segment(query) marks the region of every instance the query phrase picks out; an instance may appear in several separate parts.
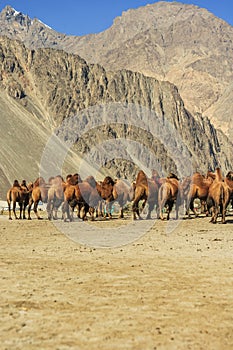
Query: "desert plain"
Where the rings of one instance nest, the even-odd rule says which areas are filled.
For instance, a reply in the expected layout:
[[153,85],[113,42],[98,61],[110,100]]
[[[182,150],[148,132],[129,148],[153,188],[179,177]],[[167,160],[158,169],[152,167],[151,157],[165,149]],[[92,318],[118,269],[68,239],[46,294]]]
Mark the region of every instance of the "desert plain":
[[[1,258],[0,345],[1,350],[18,350],[51,349],[55,350],[80,349],[139,349],[158,350],[172,349],[205,349],[222,350],[233,349],[233,215],[227,215],[227,225],[209,223],[209,218],[203,217],[181,220],[171,229],[166,221],[152,220],[145,230],[141,229],[147,220],[132,222],[130,216],[124,219],[100,220],[90,224],[78,223],[63,223],[59,224],[45,220],[15,220],[9,221],[6,215],[0,215]],[[135,234],[128,243],[111,244],[111,231],[125,227],[120,234],[127,236],[129,222],[129,234]],[[101,232],[108,237],[105,244],[101,243]],[[89,241],[88,236],[97,237],[95,241]],[[62,230],[66,224],[66,233]]]

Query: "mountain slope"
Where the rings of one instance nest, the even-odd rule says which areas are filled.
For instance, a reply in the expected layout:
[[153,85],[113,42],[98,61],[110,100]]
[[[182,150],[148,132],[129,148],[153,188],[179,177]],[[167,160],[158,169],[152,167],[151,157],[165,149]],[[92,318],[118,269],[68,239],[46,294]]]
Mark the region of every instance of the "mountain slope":
[[[222,20],[217,18],[206,10],[192,5],[186,5],[176,2],[159,2],[155,4],[124,12],[121,17],[116,18],[112,26],[102,33],[78,37],[57,33],[37,20],[32,20],[20,13],[16,13],[9,7],[5,8],[0,15],[0,33],[21,40],[30,48],[51,47],[65,50],[79,55],[90,63],[99,63],[108,70],[118,71],[125,68],[161,80],[168,80],[177,86],[187,109],[194,114],[198,112],[205,114],[219,127],[228,135],[231,122],[221,111],[224,107],[229,111],[229,115],[233,115],[233,107],[231,102],[233,70],[233,28]],[[221,110],[218,108],[221,103]]]
[[[228,139],[217,132],[208,120],[200,115],[195,118],[186,110],[176,87],[170,83],[157,80],[132,71],[107,72],[99,65],[89,65],[79,56],[52,49],[29,50],[19,42],[0,37],[0,105],[2,112],[0,116],[1,127],[1,169],[10,183],[16,177],[30,180],[36,177],[42,156],[47,152],[49,166],[52,172],[48,175],[56,175],[58,171],[71,172],[85,168],[85,174],[91,169],[102,170],[106,174],[126,176],[130,180],[134,178],[136,169],[133,165],[137,159],[139,165],[144,164],[145,168],[151,170],[153,166],[159,165],[161,172],[176,171],[181,175],[194,170],[206,171],[220,163],[224,172],[229,170],[233,165],[232,153],[228,152],[231,145]],[[65,142],[70,151],[67,157],[62,154],[62,149],[55,147],[55,153],[45,145],[50,138],[53,130],[61,142]],[[65,156],[68,162],[59,169],[55,165],[61,161]],[[89,157],[88,167],[83,166],[84,159]]]

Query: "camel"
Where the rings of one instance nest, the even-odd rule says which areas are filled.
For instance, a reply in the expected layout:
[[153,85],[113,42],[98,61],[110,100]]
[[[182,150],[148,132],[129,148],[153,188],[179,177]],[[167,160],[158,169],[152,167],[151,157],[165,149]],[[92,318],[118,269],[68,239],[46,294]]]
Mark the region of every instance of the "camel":
[[52,219],[57,220],[57,213],[59,208],[64,201],[64,191],[65,183],[62,177],[63,176],[57,175],[56,177],[52,178],[49,179],[50,188],[48,190],[48,200],[47,207],[48,219],[50,220]]
[[[96,190],[96,184],[95,180],[93,176],[90,176],[85,180],[83,182],[78,174],[68,175],[66,179],[66,183],[64,187],[64,197],[63,212],[63,216],[65,221],[70,220],[68,221],[73,221],[73,213],[75,208],[77,208],[78,216],[80,219],[85,220],[87,219],[87,213],[89,212],[91,216],[92,220],[94,220],[94,206],[90,205],[90,201],[94,203],[94,198],[99,197],[99,196]],[[91,194],[93,196],[92,201],[90,198]],[[71,209],[71,215],[70,212],[70,207]]]
[[[73,175],[69,174],[66,178],[66,182],[64,185],[64,202],[62,208],[63,217],[64,221],[73,221],[73,213],[75,208],[78,207],[78,214],[80,218],[80,209],[85,203],[82,197],[78,184],[81,179],[78,173]],[[70,212],[70,207],[72,211]]]
[[[231,194],[231,190],[229,185],[223,178],[221,172],[219,168],[217,168],[216,171],[216,177],[215,179],[209,188],[209,192],[207,200],[208,205],[211,207],[212,215],[210,222],[215,224],[217,222],[217,218],[220,213],[222,216],[222,223],[225,224],[226,222],[226,210],[228,205],[230,201]],[[228,181],[232,181],[229,178]]]
[[42,219],[39,215],[37,210],[39,202],[40,201],[44,202],[42,203],[47,203],[48,196],[48,192],[50,185],[48,184],[46,184],[45,180],[41,177],[40,177],[36,179],[36,180],[32,185],[31,189],[30,190],[31,193],[29,201],[28,212],[28,220],[31,220],[31,214],[30,216],[32,204],[34,204],[33,209],[36,216],[38,220]]
[[231,196],[231,200],[233,200],[233,171],[229,171],[226,176],[224,180],[228,186],[230,190]]
[[[23,180],[21,186],[18,181],[19,180],[15,180],[12,187],[8,190],[7,195],[7,199],[9,215],[9,220],[12,220],[11,211],[11,201],[13,204],[13,212],[15,219],[22,219],[22,213],[23,215],[23,219],[26,219],[25,212],[27,204],[28,206],[29,200],[29,191],[25,180]],[[17,217],[16,212],[16,203],[18,203],[20,208],[20,213],[19,217]]]
[[[147,178],[146,174],[141,170],[138,173],[135,184],[133,184],[133,190],[131,187],[130,193],[132,200],[132,205],[133,217],[132,215],[133,220],[135,220],[137,215],[139,219],[142,219],[140,215],[139,208],[139,203],[142,199],[143,202],[142,207],[144,208],[147,202],[148,204],[148,213],[146,219],[151,219],[151,213],[154,207],[157,203],[158,195],[158,186],[156,182],[154,180]],[[132,192],[133,192],[133,196],[132,197]]]
[[[69,207],[71,207],[73,212],[75,207],[78,207],[79,217],[84,220],[88,219],[86,216],[89,211],[92,220],[94,220],[94,216],[95,208],[97,207],[100,200],[104,200],[108,205],[117,198],[117,194],[113,184],[115,184],[111,177],[107,176],[104,181],[100,183],[96,182],[93,176],[89,176],[86,180],[80,182],[80,177],[78,177],[76,173],[74,176],[68,176],[64,191],[64,197],[63,212],[64,216],[67,215],[67,220],[73,221],[73,215],[71,216],[69,212]],[[111,217],[111,213],[107,214]]]
[[96,183],[96,189],[98,193],[99,197],[99,205],[101,202],[102,206],[104,201],[105,205],[105,212],[103,215],[105,219],[107,217],[112,218],[112,205],[114,201],[118,198],[118,194],[116,190],[115,183],[115,182],[110,176],[106,176],[103,181],[99,182]]
[[233,171],[229,171],[226,176],[225,179],[225,181],[228,186],[230,190],[231,195],[230,196],[230,201],[232,209],[233,207]]
[[[110,216],[112,211],[112,207],[116,201],[119,205],[119,213],[118,218],[124,218],[124,206],[125,206],[127,202],[131,201],[129,196],[130,186],[125,180],[119,179],[115,179],[113,187],[113,196],[110,201],[108,211],[110,212]],[[104,216],[103,210],[104,202],[105,202],[101,197],[99,201],[98,207],[98,211],[97,215]],[[102,185],[102,182],[100,183],[99,184],[99,189]]]
[[166,206],[167,208],[167,220],[171,219],[170,218],[170,214],[172,210],[174,203],[176,203],[176,219],[178,219],[178,215],[179,207],[181,204],[182,195],[181,194],[181,190],[177,176],[173,174],[169,174],[169,175],[159,188],[158,197],[158,210],[157,214],[159,219],[163,220],[165,219],[163,215],[163,210]]
[[188,178],[183,182],[182,187],[184,195],[184,199],[186,203],[186,211],[188,215],[189,219],[191,217],[190,213],[190,209],[197,217],[197,214],[194,209],[194,201],[197,197],[200,201],[204,201],[206,202],[208,196],[209,188],[213,181],[214,181],[213,176],[211,176],[208,172],[206,177],[205,177],[198,172],[193,174],[191,178]]
[[120,207],[119,216],[119,218],[124,218],[124,212],[123,210],[125,205],[129,200],[130,202],[129,193],[130,187],[127,183],[127,182],[121,179],[117,179],[116,181],[115,179],[115,184],[114,186],[117,194],[117,198],[116,200],[118,203]]

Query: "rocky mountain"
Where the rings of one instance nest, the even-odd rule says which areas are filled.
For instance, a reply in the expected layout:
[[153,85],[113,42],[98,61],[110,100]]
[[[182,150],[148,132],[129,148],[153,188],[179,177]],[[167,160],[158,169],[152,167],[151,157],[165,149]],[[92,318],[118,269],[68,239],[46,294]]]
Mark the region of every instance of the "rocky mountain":
[[15,178],[31,180],[38,176],[39,169],[47,178],[61,171],[65,173],[79,171],[82,176],[97,173],[128,177],[129,181],[134,178],[138,168],[144,168],[147,172],[156,167],[162,175],[172,170],[182,176],[197,170],[204,171],[220,164],[224,172],[232,168],[233,161],[232,152],[228,152],[232,146],[227,138],[213,127],[209,120],[201,115],[194,117],[187,111],[176,87],[168,82],[145,76],[141,73],[124,70],[116,72],[108,72],[98,64],[89,64],[79,56],[50,48],[32,50],[27,48],[20,42],[0,36],[0,121],[1,125],[0,134],[1,145],[0,152],[0,172],[5,176],[0,176],[0,196],[4,196],[6,188]]
[[208,117],[216,127],[222,129],[228,136],[232,137],[232,129],[231,124],[233,112],[232,100],[233,56],[233,27],[206,10],[193,5],[187,5],[176,2],[160,2],[124,12],[121,16],[115,19],[113,25],[108,29],[100,33],[80,37],[64,35],[56,32],[36,19],[33,20],[7,6],[0,15],[0,34],[23,41],[28,48],[50,47],[65,50],[66,52],[78,54],[89,63],[100,63],[106,70],[117,71],[123,69],[131,70],[157,79],[170,81],[176,85],[187,109],[195,116],[200,113]]

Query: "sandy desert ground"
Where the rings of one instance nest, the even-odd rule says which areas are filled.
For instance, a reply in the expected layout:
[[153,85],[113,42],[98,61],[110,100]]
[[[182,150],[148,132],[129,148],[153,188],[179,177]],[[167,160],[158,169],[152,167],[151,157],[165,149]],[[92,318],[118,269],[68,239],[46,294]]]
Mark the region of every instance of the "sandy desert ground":
[[[66,223],[73,235],[70,240],[57,224],[45,220],[19,221],[15,220],[9,221],[6,215],[0,215],[1,256],[0,265],[1,270],[0,333],[0,349],[46,349],[60,350],[73,349],[173,349],[226,349],[233,349],[233,216],[229,216],[227,225],[209,223],[209,218],[204,217],[181,221],[172,232],[167,229],[167,222],[151,221],[145,232],[136,237],[138,232],[143,231],[141,220],[129,225],[129,234],[136,234],[129,244],[108,247],[111,242],[111,232],[125,226],[122,236],[127,235],[130,219],[94,222],[88,226],[82,223]],[[106,241],[105,248],[99,248],[97,243],[101,241],[101,230],[105,236],[110,235]],[[99,236],[92,246],[85,244],[85,238]],[[73,241],[76,232],[78,241],[84,238],[83,244]]]

